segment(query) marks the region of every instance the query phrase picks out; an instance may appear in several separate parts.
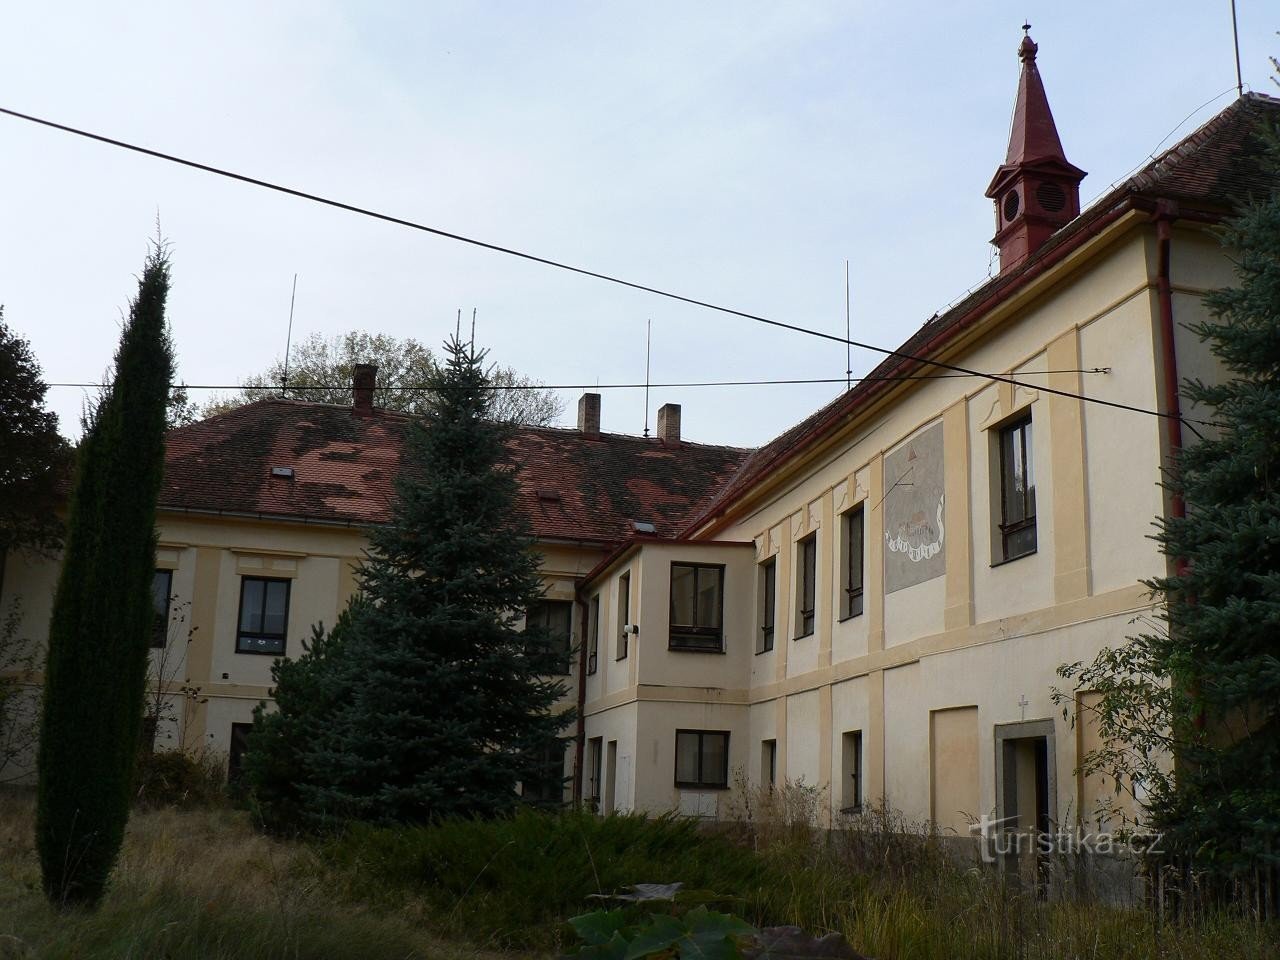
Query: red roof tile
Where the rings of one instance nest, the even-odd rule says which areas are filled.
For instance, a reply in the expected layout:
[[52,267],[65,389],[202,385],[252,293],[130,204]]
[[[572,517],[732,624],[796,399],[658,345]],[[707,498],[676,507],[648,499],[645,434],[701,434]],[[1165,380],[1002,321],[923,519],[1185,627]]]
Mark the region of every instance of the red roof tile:
[[[371,417],[356,417],[348,407],[282,399],[265,399],[170,432],[160,510],[194,510],[366,525],[387,521],[407,417],[383,412]],[[574,429],[519,427],[508,443],[521,483],[518,501],[538,537],[615,543],[633,534],[631,521],[652,521],[661,536],[674,536],[683,522],[733,474],[748,452],[742,449],[686,443],[671,447],[659,440],[612,434],[586,436]],[[291,468],[293,477],[273,476],[273,468]]]

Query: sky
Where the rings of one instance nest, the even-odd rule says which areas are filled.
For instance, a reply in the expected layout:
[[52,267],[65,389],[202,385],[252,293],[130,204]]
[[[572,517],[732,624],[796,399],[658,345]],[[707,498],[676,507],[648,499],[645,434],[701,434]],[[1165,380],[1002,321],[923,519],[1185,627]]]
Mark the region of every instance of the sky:
[[[989,274],[995,213],[983,192],[1004,154],[1019,71],[1020,23],[1031,20],[1040,69],[1069,160],[1088,171],[1081,198],[1087,202],[1231,102],[1236,91],[1229,2],[892,2],[516,3],[247,2],[133,3],[7,4],[0,18],[0,106],[728,307],[842,335],[845,327],[845,260],[849,261],[853,338],[892,348]],[[651,382],[844,377],[845,347],[348,214],[0,116],[0,299],[8,323],[29,340],[49,383],[96,381],[107,369],[157,221],[172,248],[173,289],[167,304],[183,382],[233,385],[284,355],[293,277],[297,275],[293,338],[360,329],[441,344],[463,309],[492,359],[548,384],[643,383],[646,321],[652,321]],[[762,444],[842,391],[844,384],[654,389],[649,393],[650,426],[661,403],[681,403],[686,439],[743,446]],[[1268,54],[1280,52],[1280,7],[1271,0],[1237,0],[1245,88],[1277,94]],[[603,390],[603,429],[640,434],[646,414],[643,390]],[[66,434],[75,436],[85,391],[55,386],[48,396]],[[879,356],[854,349],[853,375],[871,370]],[[579,390],[563,390],[566,426],[574,423]]]

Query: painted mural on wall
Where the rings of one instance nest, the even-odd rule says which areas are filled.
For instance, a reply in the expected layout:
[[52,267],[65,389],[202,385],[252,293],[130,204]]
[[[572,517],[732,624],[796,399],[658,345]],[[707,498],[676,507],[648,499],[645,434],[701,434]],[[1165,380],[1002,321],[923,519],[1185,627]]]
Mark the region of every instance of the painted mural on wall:
[[885,590],[891,592],[932,579],[945,573],[944,484],[943,429],[940,422],[912,438],[884,460],[884,481],[886,492],[883,502],[885,539]]

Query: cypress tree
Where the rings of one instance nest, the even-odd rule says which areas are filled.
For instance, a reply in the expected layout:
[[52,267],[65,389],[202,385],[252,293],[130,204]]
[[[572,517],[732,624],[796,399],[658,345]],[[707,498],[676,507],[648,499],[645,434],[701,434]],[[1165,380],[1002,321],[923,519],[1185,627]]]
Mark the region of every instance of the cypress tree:
[[332,633],[321,638],[296,665],[276,664],[277,713],[259,714],[246,759],[246,771],[268,824],[315,829],[340,821],[423,822],[447,816],[493,816],[517,803],[516,784],[545,776],[545,756],[573,716],[553,709],[566,690],[556,676],[559,657],[545,630],[520,630],[523,613],[542,596],[538,555],[524,519],[516,510],[517,479],[504,443],[508,428],[488,417],[493,394],[484,375],[483,356],[456,338],[446,344],[446,359],[435,379],[426,415],[408,424],[390,524],[371,531],[368,555],[359,578],[360,595]]
[[151,593],[156,540],[155,516],[164,460],[164,429],[173,358],[164,318],[170,279],[167,252],[159,243],[149,253],[116,353],[113,380],[86,421],[71,498],[64,557],[51,617],[40,742],[36,836],[45,893],[56,905],[95,905],[102,896],[121,843],[129,809],[133,771],[142,722],[149,639],[153,621]]

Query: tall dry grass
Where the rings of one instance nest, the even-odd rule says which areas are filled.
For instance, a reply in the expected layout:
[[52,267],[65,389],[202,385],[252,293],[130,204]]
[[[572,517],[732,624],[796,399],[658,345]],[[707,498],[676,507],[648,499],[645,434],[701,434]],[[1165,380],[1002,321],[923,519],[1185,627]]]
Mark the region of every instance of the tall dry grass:
[[96,911],[54,912],[41,894],[39,867],[33,847],[33,800],[29,792],[0,792],[0,958],[69,958],[165,958],[169,960],[247,960],[251,958],[402,960],[419,957],[452,960],[484,960],[492,954],[443,942],[412,922],[412,917],[376,909],[340,896],[308,847],[271,840],[254,831],[245,813],[222,808],[183,811],[168,809],[134,813],[107,898]]

